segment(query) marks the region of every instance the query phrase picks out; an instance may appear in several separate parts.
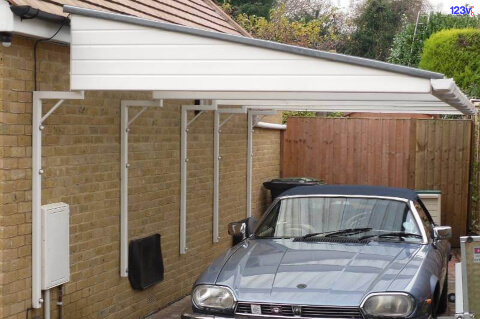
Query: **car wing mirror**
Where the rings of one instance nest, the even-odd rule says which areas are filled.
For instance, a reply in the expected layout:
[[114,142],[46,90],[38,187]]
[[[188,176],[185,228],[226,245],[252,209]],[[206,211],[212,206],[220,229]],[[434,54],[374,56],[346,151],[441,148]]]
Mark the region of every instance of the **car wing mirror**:
[[252,217],[247,218],[240,221],[230,223],[228,226],[228,234],[234,237],[240,237],[243,239],[242,240],[252,235],[258,223],[258,219],[252,216]]
[[452,237],[452,228],[449,226],[435,226],[433,229],[434,235],[434,239],[438,240],[449,239]]
[[246,232],[247,224],[243,219],[242,221],[234,222],[228,224],[228,231],[229,235],[236,237],[242,237],[242,239],[246,238]]

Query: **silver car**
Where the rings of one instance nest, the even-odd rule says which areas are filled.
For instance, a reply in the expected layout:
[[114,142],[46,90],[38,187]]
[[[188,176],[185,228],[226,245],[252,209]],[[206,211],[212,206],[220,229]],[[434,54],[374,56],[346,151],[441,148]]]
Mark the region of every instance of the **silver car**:
[[235,236],[242,236],[243,240],[212,263],[197,280],[192,289],[192,305],[183,312],[182,319],[262,318],[335,318],[351,319],[368,318],[431,318],[446,310],[447,302],[447,265],[450,255],[450,244],[447,239],[451,236],[451,227],[435,225],[427,210],[415,192],[407,189],[366,186],[321,186],[297,187],[287,191],[274,201],[258,224],[253,218],[230,224],[229,232]]

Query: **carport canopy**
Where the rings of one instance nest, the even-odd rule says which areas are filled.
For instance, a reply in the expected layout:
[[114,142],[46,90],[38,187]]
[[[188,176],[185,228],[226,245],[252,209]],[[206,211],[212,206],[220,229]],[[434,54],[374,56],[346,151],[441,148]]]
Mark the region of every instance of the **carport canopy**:
[[153,99],[215,99],[218,105],[241,105],[253,109],[264,109],[360,112],[447,114],[475,114],[476,110],[470,101],[458,88],[452,79],[447,79],[442,74],[378,61],[310,49],[261,40],[197,29],[166,23],[87,9],[65,6],[64,11],[71,14],[71,90],[126,90],[153,91]]
[[[70,84],[72,92],[38,91],[33,93],[32,128],[32,307],[41,308],[41,226],[40,210],[42,202],[42,132],[47,118],[66,100],[84,99],[84,91],[152,91],[151,101],[121,101],[120,267],[120,276],[126,277],[128,273],[128,154],[128,133],[133,122],[149,107],[163,107],[162,99],[181,99],[212,100],[211,104],[185,105],[181,107],[180,246],[180,255],[187,252],[187,134],[189,125],[205,111],[214,111],[214,164],[213,220],[212,241],[218,242],[219,210],[219,193],[220,129],[234,113],[247,113],[247,216],[251,215],[254,116],[271,114],[278,110],[306,110],[310,111],[444,114],[475,115],[477,110],[451,79],[446,79],[442,74],[366,59],[203,30],[116,14],[65,6],[64,11],[71,14],[71,75]],[[59,100],[45,115],[42,111],[43,100]],[[130,120],[128,107],[143,107]],[[186,113],[193,110],[201,112],[189,120]],[[230,115],[220,123],[221,113]]]

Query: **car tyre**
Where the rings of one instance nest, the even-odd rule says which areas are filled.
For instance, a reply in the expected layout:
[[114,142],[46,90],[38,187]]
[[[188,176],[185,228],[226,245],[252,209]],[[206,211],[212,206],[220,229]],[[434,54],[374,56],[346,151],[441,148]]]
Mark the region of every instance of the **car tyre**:
[[448,271],[447,269],[446,277],[444,281],[444,285],[441,296],[440,297],[438,301],[438,307],[436,313],[437,314],[442,314],[446,312],[447,311],[448,303]]

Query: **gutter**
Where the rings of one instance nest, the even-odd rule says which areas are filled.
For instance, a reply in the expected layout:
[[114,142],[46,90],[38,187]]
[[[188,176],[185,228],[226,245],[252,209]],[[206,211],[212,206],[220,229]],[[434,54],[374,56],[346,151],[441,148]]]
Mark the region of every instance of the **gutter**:
[[58,33],[52,41],[64,44],[68,44],[71,42],[70,27],[70,19],[67,17],[53,14],[36,9],[29,6],[14,6],[5,1],[0,1],[0,34],[9,36],[18,35],[38,39],[48,39],[59,30],[60,25],[64,25],[63,29]]
[[26,5],[24,6],[10,6],[10,10],[17,16],[20,17],[22,21],[25,20],[38,18],[39,19],[61,25],[70,26],[70,19],[66,17],[52,14],[47,12],[42,11],[38,9]]

